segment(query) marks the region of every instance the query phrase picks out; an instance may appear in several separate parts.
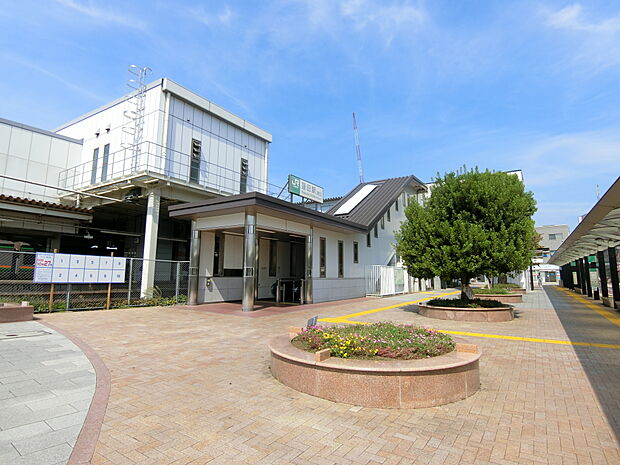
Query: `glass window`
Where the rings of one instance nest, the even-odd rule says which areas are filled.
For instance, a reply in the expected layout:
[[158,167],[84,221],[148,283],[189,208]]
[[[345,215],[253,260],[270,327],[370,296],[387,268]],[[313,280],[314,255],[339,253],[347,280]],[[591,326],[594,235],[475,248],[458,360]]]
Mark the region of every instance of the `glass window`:
[[385,217],[382,217],[380,222],[381,224],[381,229],[385,229]]
[[269,240],[269,276],[271,277],[277,275],[277,241],[273,240]]
[[338,278],[343,278],[344,276],[344,245],[343,241],[338,241]]
[[372,234],[368,233],[366,239],[366,243],[367,247],[371,247],[372,243],[371,245],[371,235]]
[[379,225],[375,224],[374,229],[374,237],[377,238],[378,238],[378,226]]
[[97,174],[98,162],[99,148],[95,148],[93,152],[92,164],[91,179],[91,184],[95,184],[97,181]]
[[549,234],[548,237],[549,240],[559,240],[563,239],[563,237],[562,233],[556,233],[552,234]]
[[109,154],[110,144],[106,144],[104,147],[102,163],[102,166],[101,181],[105,181],[107,179],[108,169]]
[[319,272],[320,278],[325,278],[326,276],[326,240],[324,237],[320,237],[320,241],[319,254],[320,263],[319,265],[320,267]]
[[353,261],[354,263],[358,263],[359,261],[359,247],[358,242],[354,241],[353,244]]
[[391,220],[391,208],[388,208],[387,213],[387,221],[390,222]]
[[395,202],[395,211],[399,211],[399,199],[397,198]]

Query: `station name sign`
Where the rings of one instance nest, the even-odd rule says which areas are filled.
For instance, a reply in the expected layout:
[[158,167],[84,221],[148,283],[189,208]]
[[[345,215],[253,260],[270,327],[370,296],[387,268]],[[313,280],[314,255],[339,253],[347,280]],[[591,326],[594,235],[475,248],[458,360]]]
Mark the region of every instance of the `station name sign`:
[[34,278],[34,283],[121,283],[125,281],[126,257],[110,257],[86,255],[55,253],[47,253],[37,252],[35,257]]
[[288,190],[290,193],[298,195],[302,197],[319,203],[323,203],[324,197],[324,192],[323,188],[314,184],[308,182],[298,177],[291,174],[288,179]]

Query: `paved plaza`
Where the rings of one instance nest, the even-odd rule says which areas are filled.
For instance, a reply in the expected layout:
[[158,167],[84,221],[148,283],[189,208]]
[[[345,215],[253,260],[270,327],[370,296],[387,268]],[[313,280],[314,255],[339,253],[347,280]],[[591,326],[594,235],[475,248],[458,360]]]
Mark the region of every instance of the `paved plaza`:
[[[91,463],[99,465],[164,464],[446,464],[592,464],[620,464],[620,327],[615,324],[613,311],[602,314],[570,293],[553,287],[528,293],[512,323],[473,323],[430,320],[417,314],[414,302],[434,294],[415,294],[299,308],[279,315],[272,311],[247,317],[235,311],[209,311],[210,306],[136,309],[42,315],[42,321],[82,340],[100,356],[111,375],[111,393]],[[456,336],[479,345],[482,351],[480,391],[464,401],[439,407],[415,410],[381,410],[334,403],[291,390],[274,379],[269,372],[269,355],[265,342],[270,336],[284,333],[317,314],[322,318],[350,321],[397,320],[454,332]],[[48,354],[64,354],[71,342],[43,343],[41,337],[0,343],[3,366],[38,363],[49,366]],[[67,351],[68,362],[54,362],[55,371],[70,362],[81,375],[67,378],[77,388],[92,393],[92,369]],[[21,415],[7,417],[3,406],[0,429],[2,453],[7,453],[7,433],[12,427],[4,422]],[[53,434],[53,419],[41,419],[46,428],[40,435]],[[85,397],[67,405],[76,410],[87,405]],[[17,396],[3,380],[0,390],[11,398]],[[53,458],[42,462],[29,461],[0,463],[56,463]],[[50,331],[48,327],[31,322],[29,327]],[[12,444],[18,454],[28,451]],[[25,360],[28,349],[36,358]],[[45,386],[44,376],[35,382]],[[70,447],[75,438],[65,440]]]
[[13,465],[66,464],[83,424],[95,390],[95,373],[88,359],[76,345],[59,333],[38,323],[27,322],[0,324],[0,464]]

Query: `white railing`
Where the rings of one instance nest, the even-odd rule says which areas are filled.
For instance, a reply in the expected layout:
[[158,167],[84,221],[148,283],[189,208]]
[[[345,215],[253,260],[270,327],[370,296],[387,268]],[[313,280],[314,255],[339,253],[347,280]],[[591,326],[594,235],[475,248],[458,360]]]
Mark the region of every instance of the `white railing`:
[[143,174],[158,176],[214,190],[224,195],[234,195],[243,192],[259,192],[271,195],[277,196],[282,187],[269,184],[263,179],[248,175],[243,184],[240,169],[227,168],[201,159],[193,166],[190,154],[181,152],[147,141],[139,144],[139,151],[132,147],[128,147],[109,154],[105,165],[101,151],[96,164],[89,161],[65,170],[59,174],[59,187],[74,190],[83,190],[100,185]]
[[368,265],[365,270],[366,292],[366,296],[380,296],[402,294],[409,292],[409,276],[406,270],[401,267],[378,265]]

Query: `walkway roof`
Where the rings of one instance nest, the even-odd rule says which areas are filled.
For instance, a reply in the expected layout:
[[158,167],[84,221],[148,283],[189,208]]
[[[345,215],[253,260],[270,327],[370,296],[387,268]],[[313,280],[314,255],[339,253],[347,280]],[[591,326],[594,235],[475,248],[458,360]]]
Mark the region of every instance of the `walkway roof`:
[[550,264],[561,265],[606,249],[620,244],[620,178],[619,176],[608,190],[561,245],[549,261]]

